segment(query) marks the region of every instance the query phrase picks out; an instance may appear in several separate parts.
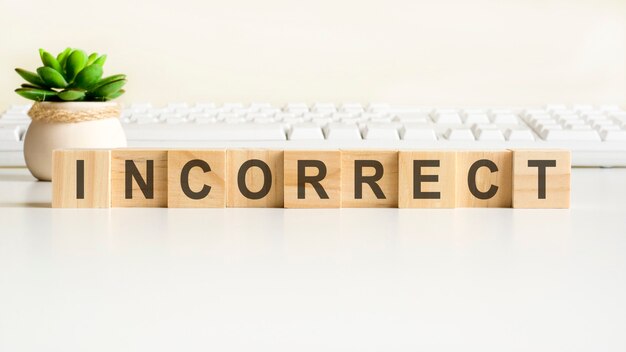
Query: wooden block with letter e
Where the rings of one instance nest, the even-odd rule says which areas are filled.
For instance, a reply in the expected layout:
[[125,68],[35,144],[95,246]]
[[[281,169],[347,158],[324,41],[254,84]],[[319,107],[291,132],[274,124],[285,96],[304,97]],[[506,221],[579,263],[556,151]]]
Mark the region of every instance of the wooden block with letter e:
[[226,207],[226,150],[169,150],[168,155],[168,206],[182,208],[205,207]]
[[511,207],[512,203],[512,151],[470,151],[468,152],[458,152],[456,169],[457,177],[457,200],[456,205],[459,207]]
[[111,184],[112,188],[111,197],[112,207],[167,207],[167,185],[168,181],[167,168],[167,150],[114,149],[111,153]]
[[53,191],[52,206],[56,208],[107,208],[111,206],[111,185],[110,180],[111,154],[110,150],[55,150],[53,154],[52,173],[52,185]]
[[513,208],[569,208],[570,202],[571,152],[564,150],[513,150]]
[[337,208],[341,206],[341,152],[337,150],[321,150],[317,151],[309,150],[286,150],[284,154],[284,207],[289,208]]
[[399,208],[454,208],[456,204],[456,152],[452,151],[399,151]]
[[341,207],[397,207],[398,203],[398,151],[359,151],[343,150],[341,153]]
[[282,208],[284,203],[283,184],[284,151],[280,150],[246,149],[227,150],[227,170],[228,174],[227,181],[227,207],[273,207]]

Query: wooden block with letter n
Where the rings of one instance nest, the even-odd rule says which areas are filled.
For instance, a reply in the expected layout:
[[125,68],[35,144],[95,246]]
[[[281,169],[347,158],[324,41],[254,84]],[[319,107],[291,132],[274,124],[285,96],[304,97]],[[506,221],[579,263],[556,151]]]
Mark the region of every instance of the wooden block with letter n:
[[290,150],[284,152],[284,207],[289,208],[337,208],[341,206],[341,152],[336,150],[314,151],[309,150],[303,151]]
[[456,205],[459,207],[511,207],[512,203],[512,151],[470,151],[468,152],[458,152],[456,169],[457,177],[457,200]]
[[341,153],[341,207],[397,207],[398,203],[398,151],[378,151],[374,150],[370,151],[343,150]]
[[564,150],[513,150],[513,208],[570,208],[570,202],[571,152]]
[[169,150],[168,155],[168,206],[181,208],[208,207],[218,208],[226,206],[226,150]]
[[168,181],[167,168],[167,150],[154,150],[118,149],[111,152],[111,178],[112,194],[111,198],[113,207],[167,207],[167,185]]
[[111,154],[110,150],[55,150],[53,154],[52,175],[52,185],[53,191],[52,204],[53,208],[107,208],[111,206],[111,184],[110,180]]
[[284,203],[283,182],[284,151],[280,150],[246,149],[227,150],[227,170],[228,174],[227,197],[227,207],[269,207],[282,208]]
[[399,151],[399,208],[454,208],[456,204],[456,152],[452,151]]

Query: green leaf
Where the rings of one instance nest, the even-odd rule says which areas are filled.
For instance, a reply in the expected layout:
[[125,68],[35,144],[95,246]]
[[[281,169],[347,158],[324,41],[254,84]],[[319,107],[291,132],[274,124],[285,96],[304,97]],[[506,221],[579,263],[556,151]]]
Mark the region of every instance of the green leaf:
[[126,92],[125,91],[124,89],[121,89],[116,92],[106,97],[106,100],[112,100],[117,98]]
[[63,69],[65,68],[65,64],[68,57],[72,51],[72,49],[68,47],[65,50],[58,54],[57,59],[57,60]]
[[65,67],[68,80],[73,81],[77,74],[84,68],[87,61],[87,58],[85,54],[82,50],[74,50],[69,56],[66,62],[66,67]]
[[85,92],[82,90],[71,89],[67,89],[63,91],[58,93],[57,94],[60,99],[64,101],[73,101],[83,99],[85,96]]
[[16,68],[15,70],[23,79],[32,84],[38,86],[43,87],[47,87],[47,85],[41,78],[37,73],[34,73],[20,68]]
[[119,79],[121,80],[116,80],[105,84],[100,86],[91,92],[91,95],[97,97],[107,97],[112,95],[117,92],[125,85],[126,81],[125,79]]
[[103,66],[106,61],[107,55],[103,54],[94,61],[94,64],[99,64],[97,65]]
[[73,83],[73,87],[87,89],[98,82],[102,76],[103,72],[102,66],[95,64],[88,66],[78,73]]
[[26,83],[20,85],[22,86],[20,87],[25,88],[42,89],[46,89],[46,88],[39,86],[34,85]]
[[45,51],[44,49],[40,48],[39,49],[39,54],[41,59],[43,60],[43,54]]
[[94,63],[94,61],[98,58],[98,54],[97,53],[94,53],[90,54],[87,60],[86,66],[89,66]]
[[57,93],[53,91],[49,90],[29,88],[19,88],[14,91],[21,96],[27,99],[38,101],[47,101],[56,100]]
[[37,69],[37,72],[46,84],[46,86],[54,88],[64,88],[67,86],[67,82],[61,73],[49,67],[41,67]]
[[102,86],[111,82],[119,80],[126,79],[126,75],[122,74],[116,74],[102,79],[92,87],[91,86],[92,91]]
[[63,75],[64,71],[59,63],[54,56],[49,53],[45,51],[44,51],[42,55],[42,61],[44,65],[44,66],[52,68]]

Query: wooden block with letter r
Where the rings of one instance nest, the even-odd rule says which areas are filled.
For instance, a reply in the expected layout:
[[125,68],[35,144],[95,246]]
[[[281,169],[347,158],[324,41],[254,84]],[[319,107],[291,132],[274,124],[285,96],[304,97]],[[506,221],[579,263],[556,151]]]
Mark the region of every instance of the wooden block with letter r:
[[341,207],[397,207],[398,203],[398,151],[370,150],[366,151],[348,150],[343,150],[341,153],[341,166],[342,170],[341,183]]
[[114,149],[111,153],[111,184],[112,188],[111,197],[112,207],[167,207],[167,150],[133,149]]
[[226,206],[226,150],[169,150],[168,155],[168,206],[180,208],[210,207],[217,208]]
[[309,150],[289,150],[284,152],[284,208],[337,208],[341,206],[341,152],[336,150],[321,150],[317,151]]
[[282,208],[284,203],[283,182],[284,151],[280,150],[248,149],[235,149],[227,151],[227,170],[228,174],[227,181],[227,207],[271,207]]
[[456,168],[457,176],[457,200],[456,205],[459,207],[511,207],[512,203],[512,151],[478,151],[458,152]]
[[565,150],[513,150],[513,208],[570,208],[570,202],[571,153]]
[[399,151],[399,195],[398,208],[454,208],[456,204],[456,152],[452,151]]
[[53,154],[52,173],[52,186],[53,190],[52,201],[52,207],[57,208],[107,208],[111,206],[111,184],[110,180],[111,160],[111,152],[107,150],[55,150]]

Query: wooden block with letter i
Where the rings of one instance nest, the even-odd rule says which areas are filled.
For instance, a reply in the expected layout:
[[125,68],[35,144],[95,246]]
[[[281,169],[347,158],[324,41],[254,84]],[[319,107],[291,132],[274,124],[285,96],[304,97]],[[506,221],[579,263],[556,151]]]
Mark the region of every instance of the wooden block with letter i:
[[306,150],[301,151],[292,150],[284,152],[284,207],[289,208],[337,208],[341,206],[341,152],[333,150],[317,151]]
[[180,208],[209,207],[218,208],[226,206],[226,150],[170,150],[168,154],[168,206]]
[[399,151],[399,195],[398,208],[454,208],[456,204],[456,152],[452,151]]
[[564,150],[513,150],[513,208],[570,208],[570,202],[571,152]]
[[342,170],[341,183],[341,207],[397,207],[398,201],[398,151],[359,151],[343,150],[341,153],[341,166]]
[[153,150],[117,149],[111,151],[111,184],[112,188],[111,197],[112,207],[167,207],[167,150]]
[[107,208],[111,206],[111,185],[110,181],[111,155],[110,150],[55,150],[53,154],[52,175],[52,185],[53,191],[52,204],[53,208]]
[[512,203],[512,151],[469,151],[467,152],[458,152],[456,169],[457,175],[457,200],[456,205],[459,207],[511,207]]
[[227,207],[273,207],[282,208],[284,203],[283,195],[283,175],[284,151],[280,150],[246,149],[227,150],[227,182]]

